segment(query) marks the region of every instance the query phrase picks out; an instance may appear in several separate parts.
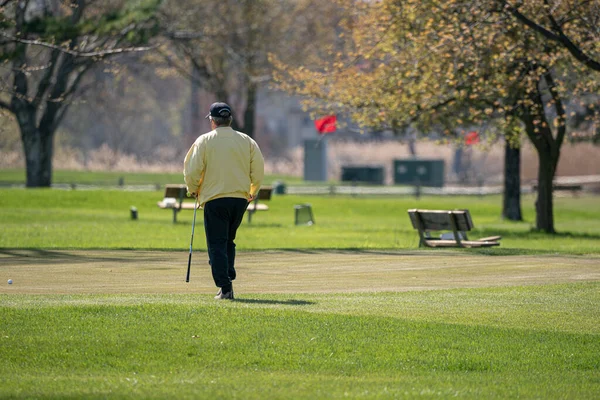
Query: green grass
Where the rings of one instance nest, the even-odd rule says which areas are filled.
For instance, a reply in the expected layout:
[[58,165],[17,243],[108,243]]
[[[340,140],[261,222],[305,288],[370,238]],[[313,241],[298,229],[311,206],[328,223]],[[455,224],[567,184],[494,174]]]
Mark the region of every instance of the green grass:
[[[532,196],[525,196],[523,200],[524,222],[504,221],[500,216],[501,196],[471,197],[403,197],[385,198],[338,196],[302,196],[280,195],[269,201],[270,211],[256,213],[251,224],[245,221],[240,229],[237,243],[240,250],[320,248],[324,249],[357,248],[418,248],[418,235],[411,226],[406,210],[414,207],[439,209],[470,208],[476,228],[470,235],[474,238],[498,234],[503,236],[501,248],[483,250],[493,254],[549,252],[568,254],[598,254],[600,250],[600,203],[596,197],[557,198],[555,202],[555,224],[559,235],[549,235],[532,231],[535,218]],[[178,224],[172,224],[172,211],[159,209],[156,204],[162,197],[162,191],[78,190],[20,189],[0,189],[0,248],[87,248],[180,249],[189,247],[192,211],[182,211],[178,216]],[[316,222],[314,226],[295,226],[293,205],[311,203]],[[197,217],[195,248],[205,249],[201,211]],[[130,206],[138,208],[139,219],[135,222],[130,219]]]
[[[599,283],[504,288],[398,293],[330,295],[256,295],[251,299],[216,304],[205,296],[1,296],[0,397],[48,397],[237,398],[272,398],[344,398],[450,397],[471,398],[594,398],[600,389]],[[540,313],[536,324],[530,324],[531,312]]]
[[[169,274],[169,254],[165,250],[181,250],[183,263],[190,242],[192,212],[179,213],[179,223],[171,223],[172,212],[158,209],[162,191],[0,189],[0,398],[239,398],[239,399],[389,398],[595,399],[600,392],[600,282],[593,261],[600,258],[600,203],[596,197],[558,198],[555,201],[556,236],[534,232],[534,197],[523,197],[524,222],[514,223],[500,219],[501,197],[411,197],[388,198],[276,196],[269,203],[270,211],[256,214],[251,225],[244,221],[238,235],[238,248],[258,264],[266,249],[291,249],[306,260],[314,249],[356,249],[356,257],[362,257],[357,281],[365,280],[369,254],[364,249],[394,249],[395,263],[411,266],[401,274],[374,263],[371,275],[410,277],[410,267],[419,270],[419,259],[439,264],[440,274],[434,268],[417,274],[431,274],[431,280],[446,279],[450,289],[403,291],[394,281],[385,282],[390,291],[380,292],[366,286],[354,292],[335,290],[326,293],[240,293],[234,302],[216,302],[203,291],[193,292],[201,273],[200,256],[195,257],[194,281],[176,294],[109,294],[112,279],[152,282],[153,274]],[[444,250],[416,250],[419,243],[405,210],[419,208],[470,208],[477,230],[471,236],[503,235],[501,247],[492,249]],[[46,278],[88,267],[98,271],[100,284],[86,292],[85,281],[77,289],[78,295],[66,282],[63,287],[52,286],[56,294],[25,294],[18,291],[24,278],[31,278],[36,268],[47,268]],[[538,260],[537,275],[545,257],[556,254],[548,273],[564,261],[567,273],[560,284],[514,280],[532,273],[524,263]],[[289,265],[274,265],[260,272],[268,275],[269,283],[285,270],[288,276],[315,281],[336,271],[336,252],[326,254],[332,261],[327,275],[289,276]],[[452,289],[467,279],[484,281],[506,264],[512,281],[492,283],[487,287]],[[293,205],[311,202],[317,225],[294,227]],[[203,254],[205,247],[201,215],[199,212],[194,250]],[[133,249],[128,259],[111,259],[111,249]],[[584,260],[584,276],[569,274],[569,265]],[[9,273],[24,271],[10,288],[5,283]],[[147,266],[143,262],[154,255],[162,255],[163,263]],[[136,206],[139,214],[139,221],[129,219],[129,207]],[[245,282],[250,281],[252,266],[244,265]],[[134,260],[141,249],[161,251],[144,253],[138,264]],[[106,257],[84,255],[105,248]],[[468,257],[469,269],[453,264]],[[79,249],[77,258],[60,249]],[[184,269],[171,266],[180,280]],[[342,271],[354,271],[350,262]]]

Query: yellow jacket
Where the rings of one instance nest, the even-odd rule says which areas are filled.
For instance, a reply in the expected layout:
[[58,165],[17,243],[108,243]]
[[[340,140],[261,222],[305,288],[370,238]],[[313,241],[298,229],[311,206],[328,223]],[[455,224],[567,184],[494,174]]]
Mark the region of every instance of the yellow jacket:
[[213,199],[226,197],[243,198],[248,199],[251,195],[255,196],[259,191],[264,175],[264,160],[261,152],[256,142],[246,134],[234,130],[230,127],[218,127],[214,130],[199,136],[189,150],[185,158],[183,175],[189,193],[199,193],[198,199],[200,206]]

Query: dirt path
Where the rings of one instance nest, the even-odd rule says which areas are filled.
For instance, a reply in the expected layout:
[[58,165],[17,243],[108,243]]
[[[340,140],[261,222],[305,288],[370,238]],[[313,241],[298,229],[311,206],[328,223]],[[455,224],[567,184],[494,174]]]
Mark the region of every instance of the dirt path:
[[[299,251],[284,251],[240,252],[237,259],[238,277],[235,286],[238,293],[281,293],[392,291],[541,284],[600,280],[600,257],[558,256],[491,256],[469,253],[446,251]],[[74,250],[0,250],[0,294],[15,293],[42,294],[161,293],[211,293],[215,291],[205,253],[193,254],[191,283],[184,283],[188,252]],[[13,285],[6,284],[9,278],[13,280]]]

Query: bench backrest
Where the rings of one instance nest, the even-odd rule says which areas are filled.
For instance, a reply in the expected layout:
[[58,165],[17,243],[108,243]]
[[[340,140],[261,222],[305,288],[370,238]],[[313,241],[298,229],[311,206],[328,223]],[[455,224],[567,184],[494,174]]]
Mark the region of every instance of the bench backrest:
[[474,226],[469,211],[467,210],[428,210],[412,209],[408,211],[411,222],[414,229],[438,231],[443,230],[454,230],[466,232],[472,230]]
[[271,199],[272,191],[272,187],[266,186],[260,188],[257,198],[259,200],[269,200]]
[[181,185],[169,184],[165,186],[165,192],[164,197],[167,198],[175,198],[180,200],[185,198],[187,193],[187,189],[185,185]]
[[[165,191],[164,198],[175,198],[181,200],[187,198],[187,189],[185,185],[171,184],[167,184],[165,187]],[[270,200],[272,193],[272,187],[267,186],[261,188],[258,194],[257,200]]]

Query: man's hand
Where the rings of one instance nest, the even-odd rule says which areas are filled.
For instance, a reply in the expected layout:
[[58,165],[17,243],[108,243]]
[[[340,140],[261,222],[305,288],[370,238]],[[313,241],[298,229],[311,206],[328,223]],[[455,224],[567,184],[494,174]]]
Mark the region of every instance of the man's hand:
[[257,195],[249,194],[248,201],[249,202],[251,202],[255,200],[256,196]]

